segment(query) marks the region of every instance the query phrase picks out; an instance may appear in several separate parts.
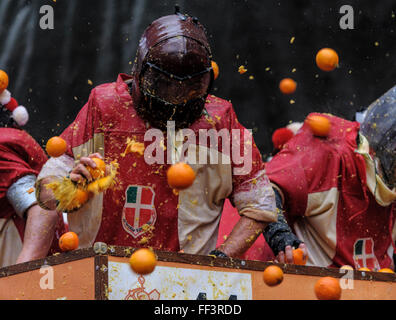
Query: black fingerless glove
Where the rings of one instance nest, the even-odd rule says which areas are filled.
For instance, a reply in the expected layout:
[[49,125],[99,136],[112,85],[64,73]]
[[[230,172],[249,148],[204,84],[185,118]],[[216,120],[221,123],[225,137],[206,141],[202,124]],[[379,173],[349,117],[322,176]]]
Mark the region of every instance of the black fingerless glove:
[[224,253],[218,250],[214,250],[210,252],[209,255],[210,256],[215,256],[221,258],[228,258],[228,256]]
[[276,257],[280,251],[284,251],[287,246],[291,246],[297,249],[302,242],[302,241],[298,239],[296,235],[292,231],[287,222],[282,212],[283,212],[282,200],[280,195],[278,191],[274,188],[275,195],[276,199],[276,204],[278,212],[278,221],[272,223],[267,226],[263,233],[266,241],[271,248]]

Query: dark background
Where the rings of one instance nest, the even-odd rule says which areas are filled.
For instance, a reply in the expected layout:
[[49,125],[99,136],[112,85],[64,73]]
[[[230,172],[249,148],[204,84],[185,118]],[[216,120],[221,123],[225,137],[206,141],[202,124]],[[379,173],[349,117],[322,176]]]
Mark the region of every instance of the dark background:
[[[137,48],[138,39],[151,21],[163,15],[173,14],[175,2],[181,6],[182,11],[198,17],[206,27],[214,55],[214,60],[220,65],[220,76],[215,85],[215,95],[232,101],[241,123],[255,132],[255,139],[263,155],[272,151],[271,136],[274,130],[287,124],[291,121],[303,121],[307,114],[312,111],[327,112],[353,120],[355,111],[366,107],[396,83],[396,0],[365,1],[245,0],[60,0],[0,0],[0,67],[10,75],[9,89],[17,100],[28,107],[31,119],[26,128],[43,146],[51,136],[60,134],[72,121],[87,100],[91,89],[101,83],[114,81],[119,73],[130,72]],[[322,47],[330,47],[336,50],[340,57],[340,68],[330,73],[323,72],[315,65],[315,55]],[[53,5],[55,13],[55,30],[41,30],[39,26],[39,8],[47,4]],[[343,30],[339,27],[340,7],[347,4],[354,8],[355,30]],[[298,83],[298,91],[292,96],[282,96],[277,86],[283,77],[293,77]],[[237,68],[244,64],[249,71],[241,76]],[[295,37],[294,44],[290,43],[291,37]]]

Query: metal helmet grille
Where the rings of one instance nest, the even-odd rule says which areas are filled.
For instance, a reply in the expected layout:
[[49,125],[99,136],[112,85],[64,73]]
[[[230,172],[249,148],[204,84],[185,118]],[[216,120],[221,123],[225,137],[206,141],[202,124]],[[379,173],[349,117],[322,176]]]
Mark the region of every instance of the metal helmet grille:
[[187,128],[202,116],[206,99],[213,84],[213,74],[211,64],[211,52],[204,27],[199,23],[198,19],[177,13],[176,14],[162,17],[154,21],[145,31],[140,42],[136,60],[132,71],[134,80],[133,88],[140,93],[130,92],[137,97],[135,107],[140,117],[149,122],[152,126],[162,129],[166,128],[167,121],[175,121],[177,128]]

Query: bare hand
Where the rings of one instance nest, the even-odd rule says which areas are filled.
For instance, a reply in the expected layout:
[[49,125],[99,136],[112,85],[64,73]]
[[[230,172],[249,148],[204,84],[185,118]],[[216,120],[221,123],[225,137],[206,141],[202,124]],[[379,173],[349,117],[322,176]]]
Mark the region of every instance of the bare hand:
[[[293,254],[293,248],[290,246],[286,246],[285,251],[286,252],[283,251],[279,252],[276,258],[276,262],[281,263],[287,263],[292,264],[294,263]],[[304,259],[305,261],[308,257],[308,254],[306,246],[303,242],[299,246],[299,248],[303,250],[304,254]]]
[[70,176],[71,180],[75,182],[79,182],[85,179],[89,182],[93,180],[91,175],[87,169],[86,166],[91,166],[89,167],[95,168],[97,167],[96,163],[92,160],[92,158],[96,158],[103,159],[103,158],[99,153],[96,153],[92,154],[87,157],[82,157],[79,162],[73,169],[70,174]]

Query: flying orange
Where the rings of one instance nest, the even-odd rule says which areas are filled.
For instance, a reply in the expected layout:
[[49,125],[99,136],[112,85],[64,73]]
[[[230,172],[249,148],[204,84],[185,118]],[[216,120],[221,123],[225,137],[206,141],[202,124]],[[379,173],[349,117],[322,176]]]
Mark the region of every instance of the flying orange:
[[132,254],[129,261],[130,265],[134,272],[141,275],[145,275],[149,274],[153,272],[155,268],[157,263],[157,259],[155,254],[152,250],[145,248],[141,248],[143,249],[139,249]]
[[60,137],[54,137],[50,139],[49,139],[46,145],[46,150],[49,156],[54,157],[54,158],[62,156],[66,151],[67,149],[67,144],[65,140]]
[[0,70],[0,94],[4,92],[3,91],[7,89],[9,84],[9,78],[7,74],[7,73],[2,70]]
[[297,85],[296,81],[290,78],[286,78],[282,80],[279,85],[280,91],[284,94],[288,95],[292,94],[296,91]]
[[307,122],[312,132],[315,136],[322,137],[327,137],[330,132],[331,128],[331,123],[329,119],[323,116],[317,115],[309,115],[305,121]]
[[272,287],[275,286],[279,285],[283,280],[283,276],[284,277],[282,269],[280,267],[273,265],[266,268],[263,273],[263,280],[267,285]]
[[339,66],[339,57],[336,51],[330,48],[323,48],[317,53],[316,58],[316,63],[319,68],[323,71],[324,71],[328,72],[333,70],[337,67]]
[[67,232],[60,237],[59,242],[59,246],[62,251],[70,251],[75,250],[78,248],[79,244],[79,239],[76,233],[72,232]]
[[179,190],[183,190],[188,188],[194,183],[196,176],[195,171],[191,167],[191,166],[185,163],[182,162],[175,164],[170,167],[167,172],[167,178],[169,186],[173,189]]
[[339,300],[341,297],[341,292],[342,292],[340,284],[338,279],[331,277],[324,277],[322,278],[321,278],[315,283],[314,290],[316,297],[320,300]]

